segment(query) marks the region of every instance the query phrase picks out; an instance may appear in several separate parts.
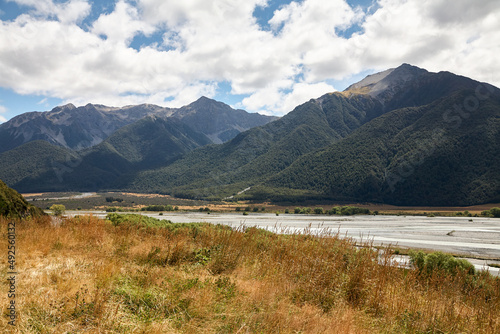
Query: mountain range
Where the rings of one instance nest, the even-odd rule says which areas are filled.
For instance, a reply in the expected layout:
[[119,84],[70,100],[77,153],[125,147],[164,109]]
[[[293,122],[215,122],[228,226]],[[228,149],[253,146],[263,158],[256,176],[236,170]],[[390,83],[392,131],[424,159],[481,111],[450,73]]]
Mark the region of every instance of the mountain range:
[[[143,105],[108,111],[109,119],[119,119],[124,123],[102,122],[99,132],[87,123],[80,126],[87,139],[74,140],[62,130],[48,139],[40,135],[41,131],[30,137],[37,139],[16,147],[21,141],[16,134],[32,115],[22,114],[0,127],[0,139],[5,152],[0,154],[0,178],[19,191],[100,190],[122,190],[165,193],[187,198],[288,201],[316,200],[372,202],[406,205],[468,205],[500,201],[500,90],[493,86],[447,72],[434,73],[404,63],[399,67],[372,75],[340,92],[330,93],[302,104],[280,119],[271,119],[258,115],[261,124],[253,123],[247,113],[205,98],[177,110],[150,106],[145,113]],[[55,116],[72,107],[57,107],[42,118],[60,126],[65,116]],[[125,109],[133,111],[120,118]],[[53,142],[62,136],[66,141]],[[111,123],[118,128],[111,131]]]
[[149,104],[130,106],[120,108],[91,104],[79,107],[69,104],[57,107],[48,112],[30,112],[22,114],[0,125],[0,152],[5,152],[31,141],[41,140],[74,150],[80,150],[97,145],[123,126],[131,124],[147,116],[154,116],[165,119],[176,119],[188,124],[192,129],[205,135],[214,143],[221,143],[233,138],[239,133],[256,126],[262,125],[277,118],[253,113],[248,113],[243,110],[235,110],[226,104],[202,97],[196,101],[181,108],[167,108]]

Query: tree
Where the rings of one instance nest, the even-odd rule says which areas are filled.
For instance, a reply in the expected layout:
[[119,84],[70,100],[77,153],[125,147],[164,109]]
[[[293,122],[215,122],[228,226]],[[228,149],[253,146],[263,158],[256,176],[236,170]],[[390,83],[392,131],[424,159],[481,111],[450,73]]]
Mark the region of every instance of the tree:
[[65,213],[65,209],[66,209],[64,205],[60,204],[55,204],[50,207],[50,208],[55,216],[59,216]]

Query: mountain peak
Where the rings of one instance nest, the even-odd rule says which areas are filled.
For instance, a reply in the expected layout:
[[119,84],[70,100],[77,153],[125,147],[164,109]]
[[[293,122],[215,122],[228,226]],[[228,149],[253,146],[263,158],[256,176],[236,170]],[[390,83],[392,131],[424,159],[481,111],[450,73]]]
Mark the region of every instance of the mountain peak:
[[60,106],[57,106],[55,107],[50,111],[54,112],[58,112],[64,110],[73,110],[77,108],[71,103],[68,103],[68,104]]
[[366,94],[375,97],[379,97],[382,93],[393,92],[408,82],[413,80],[428,72],[424,69],[405,63],[396,68],[393,68],[377,73],[368,76],[362,80],[348,87],[343,93],[347,95],[356,94]]
[[206,102],[211,101],[213,102],[214,100],[209,98],[205,96],[202,96],[197,100],[194,102]]
[[208,105],[214,105],[225,106],[226,104],[222,102],[209,98],[205,96],[201,96],[199,99],[186,106],[187,107],[193,106]]
[[200,98],[193,102],[187,105],[182,107],[177,111],[176,116],[180,116],[182,117],[190,113],[197,112],[206,113],[210,113],[216,110],[220,110],[220,111],[224,110],[229,113],[234,110],[228,105],[222,102],[202,96]]

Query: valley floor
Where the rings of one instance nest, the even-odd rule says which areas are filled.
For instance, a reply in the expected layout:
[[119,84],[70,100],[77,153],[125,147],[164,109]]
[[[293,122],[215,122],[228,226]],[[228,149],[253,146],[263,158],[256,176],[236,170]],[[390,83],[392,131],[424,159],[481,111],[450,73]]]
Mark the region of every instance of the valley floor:
[[[450,215],[454,215],[458,212],[462,212],[467,211],[473,215],[478,214],[485,210],[488,210],[494,207],[500,207],[500,203],[495,203],[458,207],[435,207],[397,206],[386,204],[337,202],[333,203],[328,202],[316,203],[311,202],[301,203],[292,203],[288,204],[263,202],[264,203],[236,202],[211,202],[199,200],[191,200],[172,197],[167,195],[140,193],[118,192],[80,193],[75,192],[71,193],[26,193],[22,195],[31,203],[43,209],[45,209],[53,204],[64,204],[67,209],[75,209],[80,208],[84,210],[95,209],[103,209],[110,207],[139,208],[149,205],[173,205],[178,206],[180,210],[196,210],[201,206],[208,207],[214,211],[229,212],[233,211],[237,208],[243,208],[247,206],[253,207],[263,208],[268,212],[274,212],[278,211],[283,212],[286,208],[292,211],[296,207],[322,207],[326,210],[336,206],[343,206],[345,205],[366,208],[372,211],[377,211],[381,214],[400,215],[425,215],[429,214]],[[105,200],[110,197],[122,199],[121,202],[114,201],[110,202]]]

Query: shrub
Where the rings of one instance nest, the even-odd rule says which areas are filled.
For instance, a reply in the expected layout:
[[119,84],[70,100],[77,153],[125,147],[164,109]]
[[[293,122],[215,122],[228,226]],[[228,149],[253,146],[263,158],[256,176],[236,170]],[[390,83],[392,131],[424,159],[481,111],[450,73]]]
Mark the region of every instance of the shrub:
[[55,216],[59,216],[63,214],[64,214],[66,209],[64,205],[60,204],[55,204],[50,207],[50,208]]
[[171,230],[181,229],[185,228],[190,229],[198,229],[201,227],[206,225],[206,223],[173,223],[169,220],[163,220],[138,214],[125,214],[109,213],[105,218],[111,222],[113,226],[117,226],[125,224],[135,225],[144,227],[149,228],[165,228]]
[[366,214],[370,214],[370,213],[369,209],[356,207],[348,206],[344,206],[340,208],[340,214],[343,215],[347,215]]
[[300,210],[300,214],[308,214],[312,212],[312,209],[308,207],[305,207]]
[[428,254],[426,254],[421,251],[416,252],[412,250],[409,254],[410,258],[410,263],[422,273],[431,274],[434,272],[439,272],[448,273],[454,275],[461,271],[472,275],[475,273],[475,268],[471,263],[464,259],[457,259],[450,255],[440,252],[435,252]]
[[284,211],[285,214],[289,214],[289,210],[287,207]]
[[328,211],[328,214],[331,215],[340,214],[340,208],[338,207],[333,207],[332,209]]
[[298,207],[297,206],[294,210],[295,215],[296,214],[299,214],[301,211],[302,210]]
[[320,207],[321,208],[315,208],[314,211],[315,214],[322,214],[324,213],[324,209]]
[[165,206],[163,205],[151,205],[141,208],[141,211],[173,211],[173,207],[170,205]]
[[119,203],[123,202],[123,199],[121,198],[110,197],[106,197],[106,202],[112,203],[113,202],[121,202]]
[[486,210],[481,213],[482,216],[497,218],[500,218],[500,208],[496,207],[489,210]]

